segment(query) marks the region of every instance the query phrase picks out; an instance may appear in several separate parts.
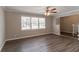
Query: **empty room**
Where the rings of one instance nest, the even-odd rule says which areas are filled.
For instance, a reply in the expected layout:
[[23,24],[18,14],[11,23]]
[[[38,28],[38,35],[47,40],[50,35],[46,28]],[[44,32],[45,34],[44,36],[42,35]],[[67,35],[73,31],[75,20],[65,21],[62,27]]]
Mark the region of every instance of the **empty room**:
[[0,28],[0,51],[3,52],[79,52],[79,6],[0,6],[0,25],[1,23]]

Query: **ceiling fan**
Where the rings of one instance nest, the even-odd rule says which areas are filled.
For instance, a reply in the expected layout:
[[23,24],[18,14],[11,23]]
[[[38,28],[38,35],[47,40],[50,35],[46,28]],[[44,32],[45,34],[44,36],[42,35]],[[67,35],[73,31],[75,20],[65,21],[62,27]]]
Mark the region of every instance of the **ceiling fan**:
[[50,6],[48,6],[47,8],[46,6],[45,15],[46,16],[48,16],[53,13],[57,13],[57,12],[56,8],[54,8]]

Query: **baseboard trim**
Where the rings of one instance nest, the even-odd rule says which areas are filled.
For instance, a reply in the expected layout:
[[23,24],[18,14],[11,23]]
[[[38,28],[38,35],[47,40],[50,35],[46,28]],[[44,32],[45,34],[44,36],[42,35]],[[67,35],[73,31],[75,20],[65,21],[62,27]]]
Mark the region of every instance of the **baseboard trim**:
[[62,32],[67,33],[73,34],[71,33],[73,32],[68,32],[64,31],[59,33],[64,33]]
[[61,35],[60,36],[72,38],[74,39],[78,39],[79,38],[69,36]]
[[19,39],[26,38],[38,36],[42,35],[51,34],[53,33],[44,33],[42,34],[34,35],[28,36],[20,37],[8,39],[6,41],[16,40]]

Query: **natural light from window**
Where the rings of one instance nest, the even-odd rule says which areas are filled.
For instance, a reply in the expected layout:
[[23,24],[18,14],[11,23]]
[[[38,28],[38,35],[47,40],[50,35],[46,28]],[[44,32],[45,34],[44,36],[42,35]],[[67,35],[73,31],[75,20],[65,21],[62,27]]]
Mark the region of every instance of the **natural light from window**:
[[31,18],[31,23],[32,29],[38,29],[38,18],[34,17]]
[[21,29],[24,30],[37,29],[45,29],[46,25],[45,27],[45,18],[33,17],[21,16]]

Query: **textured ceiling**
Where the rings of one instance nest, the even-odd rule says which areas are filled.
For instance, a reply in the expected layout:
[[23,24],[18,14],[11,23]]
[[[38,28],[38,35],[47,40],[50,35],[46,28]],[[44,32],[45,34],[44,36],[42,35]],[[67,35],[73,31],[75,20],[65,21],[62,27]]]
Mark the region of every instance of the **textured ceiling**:
[[[33,13],[40,14],[44,14],[46,7],[47,6],[6,6],[5,9],[5,11],[9,11],[18,12],[24,12]],[[70,11],[79,9],[79,6],[51,6],[57,8],[58,13],[62,13],[69,12]]]

